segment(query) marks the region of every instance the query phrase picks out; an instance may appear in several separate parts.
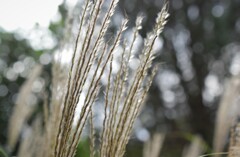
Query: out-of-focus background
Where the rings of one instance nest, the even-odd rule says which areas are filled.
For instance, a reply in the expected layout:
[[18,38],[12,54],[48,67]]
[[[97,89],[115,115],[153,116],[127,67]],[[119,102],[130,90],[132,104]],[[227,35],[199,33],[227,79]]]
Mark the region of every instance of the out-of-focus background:
[[[150,90],[148,99],[139,118],[136,122],[136,126],[133,132],[133,135],[127,148],[127,156],[136,157],[142,156],[142,151],[144,143],[156,132],[160,132],[167,133],[162,147],[161,156],[180,156],[186,150],[186,146],[190,144],[196,135],[202,138],[204,141],[205,152],[211,152],[213,148],[214,134],[214,128],[216,123],[217,111],[227,85],[232,78],[238,78],[240,71],[240,0],[210,0],[206,1],[200,0],[173,0],[169,2],[169,9],[170,15],[168,23],[158,41],[159,48],[155,62],[160,62],[161,66]],[[48,72],[51,67],[51,58],[53,53],[59,46],[65,30],[67,17],[70,13],[78,18],[78,13],[81,8],[81,2],[70,0],[54,0],[50,1],[44,0],[40,1],[34,0],[1,0],[0,5],[0,143],[1,147],[5,147],[6,143],[8,121],[10,116],[20,88],[30,71],[36,63],[42,64],[47,72],[42,74],[43,78],[36,81],[32,87],[34,92],[38,93],[51,77]],[[119,22],[118,18],[125,16],[129,18],[128,29],[134,26],[136,17],[139,15],[144,15],[143,28],[140,33],[142,37],[146,37],[147,32],[151,30],[155,21],[157,14],[161,9],[163,2],[162,0],[121,0],[117,9],[111,25],[110,30],[114,31]],[[30,103],[35,103],[39,100],[33,95]],[[239,108],[237,108],[238,116],[239,114]]]

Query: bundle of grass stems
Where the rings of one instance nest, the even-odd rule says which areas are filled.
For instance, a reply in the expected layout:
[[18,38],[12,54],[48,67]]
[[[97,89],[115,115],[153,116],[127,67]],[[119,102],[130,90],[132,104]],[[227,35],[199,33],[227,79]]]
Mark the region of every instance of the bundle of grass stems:
[[[164,4],[156,19],[156,23],[152,31],[148,33],[144,41],[143,47],[139,51],[138,56],[139,63],[134,70],[129,66],[132,59],[135,58],[137,40],[142,23],[143,17],[139,16],[136,20],[136,25],[133,31],[133,35],[130,41],[125,40],[124,33],[126,31],[128,20],[123,18],[122,22],[113,38],[106,40],[106,35],[119,0],[111,0],[103,7],[105,0],[85,0],[81,13],[77,36],[74,43],[72,57],[69,65],[63,64],[62,61],[66,55],[64,51],[56,53],[52,65],[51,94],[44,94],[43,116],[35,116],[31,128],[24,128],[27,120],[30,116],[34,109],[34,105],[30,103],[32,93],[31,88],[41,72],[41,66],[37,66],[32,72],[29,78],[23,86],[18,97],[10,122],[9,127],[8,143],[10,151],[14,149],[21,134],[20,146],[17,153],[19,157],[71,157],[75,156],[77,148],[82,136],[83,131],[86,125],[89,124],[90,156],[113,157],[120,157],[124,156],[126,146],[129,140],[134,123],[143,105],[150,87],[159,65],[153,66],[154,52],[153,48],[156,41],[165,26],[168,15],[168,3]],[[95,113],[93,109],[100,90],[104,91],[104,102],[101,104],[97,104],[99,108],[102,108],[104,117],[102,124],[102,128],[99,139],[100,144],[96,144],[95,128],[93,119]],[[104,89],[101,89],[101,82],[104,76],[106,84]],[[119,69],[114,67],[114,62],[118,63]],[[76,110],[80,107],[80,110]]]

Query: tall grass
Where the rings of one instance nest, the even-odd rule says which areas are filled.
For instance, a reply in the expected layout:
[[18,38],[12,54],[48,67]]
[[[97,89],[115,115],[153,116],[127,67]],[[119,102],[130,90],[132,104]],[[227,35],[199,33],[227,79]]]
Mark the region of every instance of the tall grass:
[[[111,0],[106,10],[103,9],[104,0],[97,0],[93,2],[90,0],[85,0],[85,4],[82,9],[80,21],[77,35],[70,65],[68,68],[60,61],[66,54],[62,53],[55,56],[53,61],[52,74],[51,97],[45,98],[51,101],[44,101],[44,111],[43,118],[37,116],[33,123],[33,127],[25,134],[25,138],[21,140],[18,157],[34,156],[35,157],[73,157],[80,141],[83,130],[89,119],[90,125],[90,156],[111,157],[120,157],[124,156],[126,146],[130,137],[134,122],[140,111],[144,103],[147,93],[159,66],[152,66],[152,61],[154,57],[153,47],[155,42],[164,28],[168,15],[168,5],[166,2],[157,17],[155,26],[152,31],[147,36],[144,42],[139,59],[139,63],[136,69],[132,70],[129,66],[132,58],[136,57],[133,53],[137,44],[136,40],[142,24],[142,17],[137,18],[132,40],[128,43],[124,38],[124,33],[127,27],[128,20],[124,19],[119,27],[117,32],[111,41],[105,39],[113,15],[119,0]],[[15,146],[25,120],[27,118],[25,111],[28,111],[29,107],[24,101],[17,102],[17,104],[9,126],[9,145],[12,150]],[[95,145],[95,134],[93,118],[95,113],[93,107],[101,88],[101,81],[105,75],[107,84],[105,90],[105,96],[104,103],[99,107],[104,109],[104,117],[100,139],[100,145]],[[31,92],[31,82],[25,85],[18,99],[21,100],[27,100]],[[112,72],[115,68],[113,62],[119,62],[119,67],[116,73]],[[35,77],[31,77],[30,80],[35,79]],[[80,105],[80,111],[77,110]],[[21,123],[17,122],[21,119]]]

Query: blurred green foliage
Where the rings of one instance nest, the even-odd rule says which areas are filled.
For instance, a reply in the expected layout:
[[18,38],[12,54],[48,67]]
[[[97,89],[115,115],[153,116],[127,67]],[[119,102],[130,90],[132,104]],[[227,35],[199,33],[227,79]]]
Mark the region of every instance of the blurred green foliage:
[[89,157],[90,156],[90,152],[89,141],[87,138],[83,138],[78,145],[77,150],[75,157]]

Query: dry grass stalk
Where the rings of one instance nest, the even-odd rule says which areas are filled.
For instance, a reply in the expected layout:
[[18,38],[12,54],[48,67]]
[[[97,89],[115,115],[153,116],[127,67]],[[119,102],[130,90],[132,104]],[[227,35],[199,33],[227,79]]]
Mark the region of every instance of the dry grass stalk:
[[144,144],[143,157],[159,157],[161,149],[162,148],[165,137],[165,134],[159,133],[155,133],[151,139],[149,140]]
[[240,114],[239,102],[240,90],[240,80],[239,76],[235,76],[230,79],[222,98],[217,114],[217,118],[216,123],[214,137],[214,152],[222,152],[224,147],[225,146],[227,137],[228,137],[231,126],[236,123],[237,116]]
[[[83,26],[85,18],[85,14],[88,9],[84,9],[83,16],[80,24],[79,31],[73,56],[72,63],[69,76],[66,95],[64,99],[63,110],[63,115],[60,123],[58,135],[55,148],[55,156],[73,156],[78,143],[80,139],[81,134],[92,105],[97,96],[99,87],[99,83],[107,64],[109,61],[114,49],[118,46],[121,38],[122,32],[125,30],[126,20],[122,25],[113,44],[108,49],[107,44],[102,45],[104,36],[108,27],[110,18],[112,15],[118,1],[111,1],[110,7],[105,16],[99,32],[97,32],[97,37],[94,41],[93,35],[95,28],[96,22],[99,16],[100,10],[103,2],[104,1],[100,0],[93,4],[93,9],[89,13],[91,18],[88,24],[88,29],[81,45],[78,44],[78,40],[80,37],[81,30]],[[88,88],[82,111],[76,125],[76,128],[72,129],[72,125],[74,117],[74,113],[79,100],[83,89],[89,74],[93,64],[97,65],[95,69]],[[91,4],[87,0],[85,8],[89,8]],[[76,58],[78,49],[80,49],[80,54],[79,58]],[[71,132],[74,133],[70,136]],[[69,143],[67,142],[69,139]]]
[[32,113],[35,107],[34,104],[33,105],[31,101],[32,87],[34,82],[39,76],[41,72],[42,68],[40,65],[36,65],[38,66],[35,66],[28,78],[20,90],[12,115],[9,121],[8,136],[8,145],[11,152],[14,149],[21,132],[21,131],[27,120]]
[[195,136],[191,143],[191,144],[184,153],[183,156],[184,157],[199,157],[205,150],[203,141],[201,137],[197,136]]
[[19,151],[17,156],[22,157],[42,157],[44,156],[43,151],[39,151],[39,150],[43,150],[44,146],[44,142],[42,136],[42,131],[38,128],[41,128],[42,122],[41,118],[39,117],[37,117],[33,123],[33,127],[26,130],[25,129],[24,135],[24,139],[21,141]]
[[[105,116],[103,128],[101,148],[100,152],[102,157],[107,156],[116,156],[120,157],[124,155],[126,145],[129,139],[133,124],[142,106],[154,76],[158,68],[154,68],[151,76],[147,76],[147,72],[151,66],[153,57],[153,50],[152,52],[153,45],[160,32],[161,31],[154,30],[153,33],[150,33],[147,38],[144,45],[143,54],[140,59],[141,64],[138,67],[136,72],[133,76],[132,80],[130,84],[126,84],[126,82],[129,70],[127,66],[123,66],[129,64],[129,57],[124,56],[126,51],[123,53],[122,58],[120,69],[112,84],[111,81],[112,76],[111,73],[111,63],[110,66],[110,71],[108,81],[108,85],[106,94],[105,111]],[[167,11],[167,6],[165,5],[162,11],[158,16],[157,23],[155,28],[159,29],[165,25],[160,19],[165,18],[164,22],[168,16]],[[130,50],[128,56],[132,56],[131,55],[132,48],[135,43],[136,34],[135,33],[132,42],[130,45]],[[136,31],[139,27],[137,21]],[[141,22],[141,18],[136,20]],[[123,59],[127,57],[127,61]],[[134,32],[137,33],[137,31]]]

